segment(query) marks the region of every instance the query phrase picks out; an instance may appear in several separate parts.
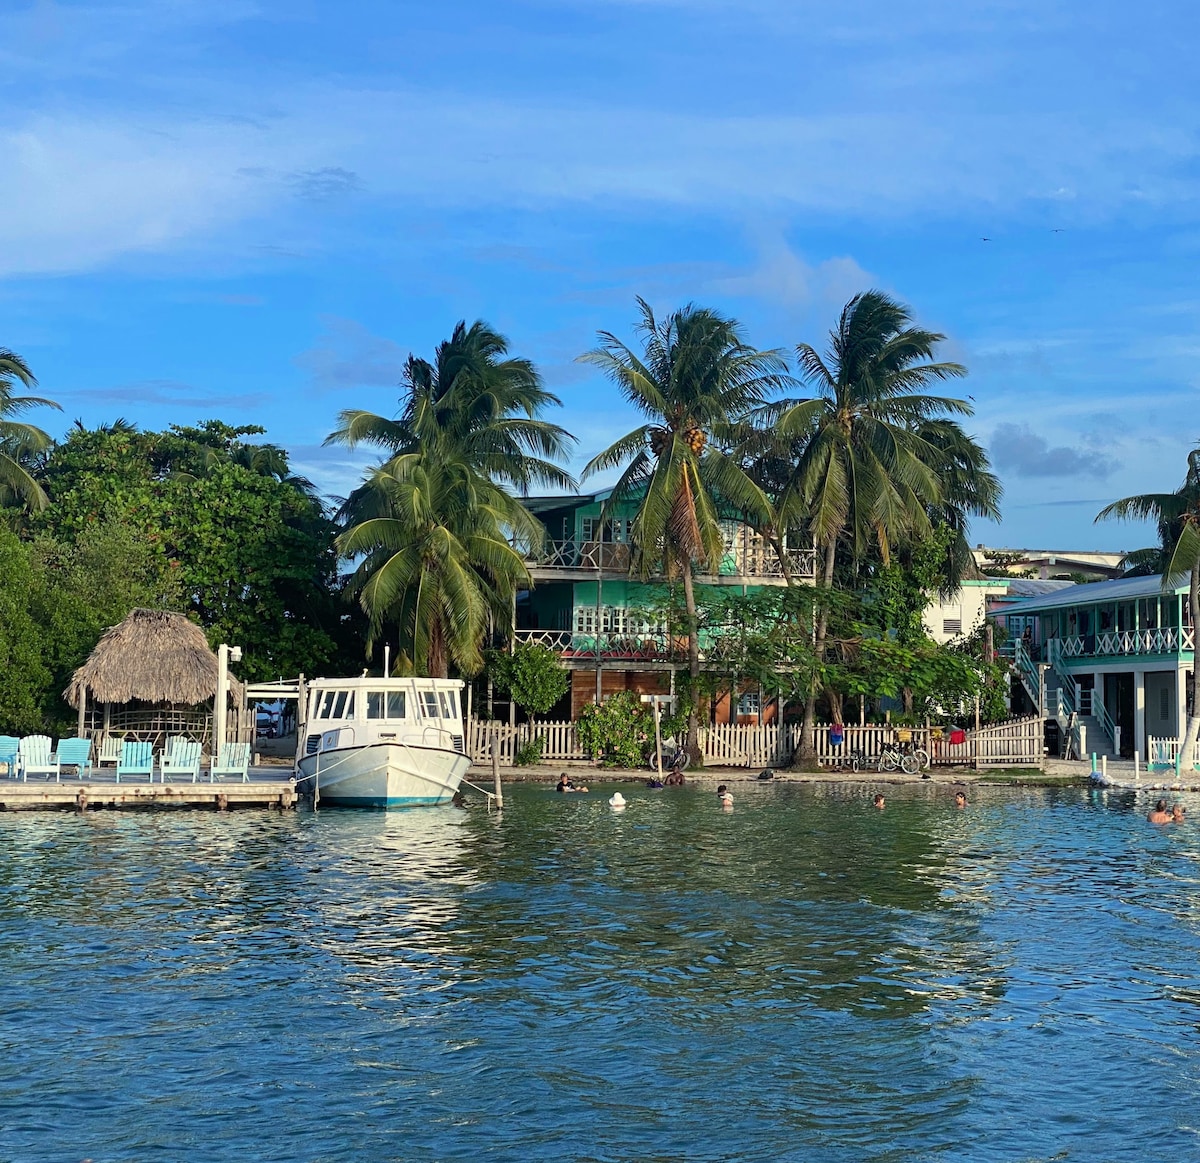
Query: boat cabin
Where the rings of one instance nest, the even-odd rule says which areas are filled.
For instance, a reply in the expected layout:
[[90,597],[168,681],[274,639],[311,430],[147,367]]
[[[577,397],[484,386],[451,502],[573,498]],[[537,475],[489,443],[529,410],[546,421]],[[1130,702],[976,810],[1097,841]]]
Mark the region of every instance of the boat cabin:
[[360,677],[351,679],[316,679],[309,683],[302,736],[304,754],[392,741],[450,747],[464,753],[463,682],[449,679]]

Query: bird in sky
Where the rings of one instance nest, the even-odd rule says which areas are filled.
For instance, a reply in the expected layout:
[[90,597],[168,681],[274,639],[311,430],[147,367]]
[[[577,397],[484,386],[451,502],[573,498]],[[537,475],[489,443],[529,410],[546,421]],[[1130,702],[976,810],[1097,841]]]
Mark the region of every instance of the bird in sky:
[[982,237],[980,241],[989,242],[992,240],[990,238],[986,237]]
[[1061,233],[1065,231],[1065,228],[1052,228],[1051,231],[1053,233]]

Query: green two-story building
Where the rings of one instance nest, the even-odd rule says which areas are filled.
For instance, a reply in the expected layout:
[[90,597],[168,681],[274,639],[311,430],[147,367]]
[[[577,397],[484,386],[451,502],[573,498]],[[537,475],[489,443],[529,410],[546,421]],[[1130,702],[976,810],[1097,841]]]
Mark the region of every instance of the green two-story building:
[[[524,502],[547,529],[543,546],[525,548],[534,588],[519,597],[516,612],[516,639],[538,642],[555,650],[572,673],[571,712],[574,719],[586,704],[622,689],[654,694],[672,689],[674,672],[687,667],[686,648],[650,611],[660,605],[666,578],[652,575],[645,579],[634,575],[629,531],[637,508],[632,502],[603,512],[612,490],[593,493],[530,498]],[[743,520],[732,515],[722,523],[725,547],[715,573],[697,575],[697,586],[730,587],[746,595],[762,587],[787,585],[784,564],[775,550]],[[735,707],[726,698],[716,712],[721,721],[763,722],[772,716],[773,708],[761,706],[756,690],[741,691]],[[788,573],[798,581],[813,581],[815,558],[811,549],[796,548],[794,536],[784,550]]]

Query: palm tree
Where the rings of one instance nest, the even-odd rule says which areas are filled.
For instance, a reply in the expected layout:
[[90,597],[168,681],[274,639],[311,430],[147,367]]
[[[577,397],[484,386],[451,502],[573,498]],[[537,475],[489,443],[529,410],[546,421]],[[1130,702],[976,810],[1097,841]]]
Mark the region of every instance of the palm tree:
[[31,471],[31,462],[53,443],[47,433],[31,425],[8,418],[40,406],[59,408],[58,404],[48,398],[14,395],[17,383],[27,389],[36,386],[36,379],[26,363],[14,352],[0,348],[0,503],[17,503],[29,509],[41,511],[47,504],[46,494]]
[[777,351],[757,351],[745,343],[739,324],[710,310],[689,305],[658,321],[648,303],[639,298],[641,354],[608,332],[599,333],[600,346],[579,358],[600,367],[618,386],[624,398],[647,420],[590,460],[583,475],[625,466],[605,508],[635,499],[639,507],[630,532],[636,565],[645,577],[660,563],[667,576],[682,578],[686,610],[689,669],[693,702],[689,712],[687,749],[691,763],[703,762],[698,745],[697,682],[699,671],[698,621],[692,569],[714,566],[723,552],[719,508],[729,506],[762,528],[772,523],[769,499],[725,448],[732,440],[738,423],[787,382],[785,361]]
[[948,594],[957,590],[965,578],[979,576],[967,535],[970,516],[999,520],[999,504],[1004,489],[991,469],[986,450],[955,421],[943,418],[929,420],[917,427],[917,435],[934,451],[931,465],[938,474],[942,494],[940,503],[930,507],[929,516],[933,525],[950,529],[953,535],[943,570],[942,592]]
[[543,409],[561,402],[545,389],[531,361],[508,357],[508,341],[481,321],[457,323],[450,339],[438,345],[433,363],[411,355],[406,363],[400,416],[393,420],[360,410],[342,411],[338,427],[325,441],[352,447],[367,443],[387,455],[343,505],[338,516],[345,528],[337,543],[345,556],[366,555],[356,570],[352,586],[376,633],[388,619],[400,622],[417,668],[444,677],[450,662],[469,675],[481,667],[480,647],[489,615],[501,626],[509,622],[516,589],[530,584],[523,558],[509,542],[537,546],[545,531],[507,488],[526,493],[534,483],[569,489],[576,482],[551,459],[565,456],[574,440],[563,428],[539,418]]
[[462,674],[476,674],[482,666],[481,644],[490,621],[502,621],[510,615],[512,597],[531,582],[522,556],[509,543],[506,532],[533,539],[542,527],[517,500],[465,462],[419,451],[395,456],[373,472],[342,509],[349,528],[338,538],[338,548],[346,557],[364,555],[349,584],[369,616],[373,638],[387,619],[399,622],[417,668],[433,677],[447,677],[451,661]]
[[[1189,608],[1193,634],[1200,633],[1200,445],[1188,454],[1186,476],[1180,487],[1173,493],[1144,494],[1127,497],[1108,505],[1097,515],[1096,520],[1109,519],[1154,520],[1158,526],[1161,548],[1141,550],[1128,556],[1145,567],[1158,566],[1162,571],[1162,589],[1172,590],[1185,575],[1189,581]],[[1200,730],[1200,715],[1197,706],[1195,673],[1193,669],[1191,709],[1176,764],[1177,776],[1185,757],[1190,764]]]
[[[986,462],[981,450],[966,457],[958,436],[949,443],[959,451],[951,458],[941,445],[950,434],[948,415],[971,415],[971,405],[959,399],[923,394],[931,382],[964,376],[967,370],[957,363],[933,361],[934,350],[945,336],[914,327],[909,309],[882,292],[868,291],[853,297],[843,310],[824,357],[805,342],[796,347],[800,375],[817,393],[810,399],[780,403],[766,412],[779,441],[803,442],[801,451],[778,501],[778,520],[783,529],[806,523],[819,556],[821,589],[831,589],[838,546],[842,543],[856,560],[873,541],[885,565],[890,559],[891,544],[900,537],[921,535],[931,529],[930,513],[942,509],[949,501],[943,478],[955,460],[980,469]],[[801,755],[811,755],[817,689],[815,681],[806,700]],[[823,603],[816,614],[815,649],[818,666],[824,657],[829,611]],[[979,505],[996,492],[993,484],[981,484],[976,497],[960,492],[958,504]]]
[[507,357],[508,340],[478,319],[468,328],[464,321],[457,323],[450,339],[438,345],[433,364],[412,355],[406,360],[401,415],[392,420],[361,410],[342,411],[337,429],[324,441],[352,447],[367,443],[390,456],[435,447],[452,450],[495,483],[511,485],[525,495],[534,482],[558,488],[574,488],[576,481],[552,460],[564,458],[575,439],[563,428],[538,418],[548,406],[561,406],[561,401],[543,387],[540,375],[530,360]]

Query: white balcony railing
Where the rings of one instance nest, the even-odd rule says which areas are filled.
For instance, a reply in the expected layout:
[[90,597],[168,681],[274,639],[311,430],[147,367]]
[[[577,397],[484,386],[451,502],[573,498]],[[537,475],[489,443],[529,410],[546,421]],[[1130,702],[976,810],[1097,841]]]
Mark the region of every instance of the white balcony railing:
[[[561,570],[609,571],[626,574],[630,572],[633,562],[631,545],[619,542],[577,541],[548,541],[538,549],[517,545],[531,568]],[[816,555],[812,549],[784,549],[783,562],[773,549],[762,547],[752,548],[748,551],[729,551],[722,557],[716,572],[717,576],[754,577],[780,579],[785,576],[784,561],[787,567],[787,574],[798,580],[810,580],[815,577]]]
[[1190,651],[1194,649],[1194,631],[1189,628],[1157,628],[1134,631],[1107,631],[1096,635],[1096,655],[1172,654],[1181,650]]

